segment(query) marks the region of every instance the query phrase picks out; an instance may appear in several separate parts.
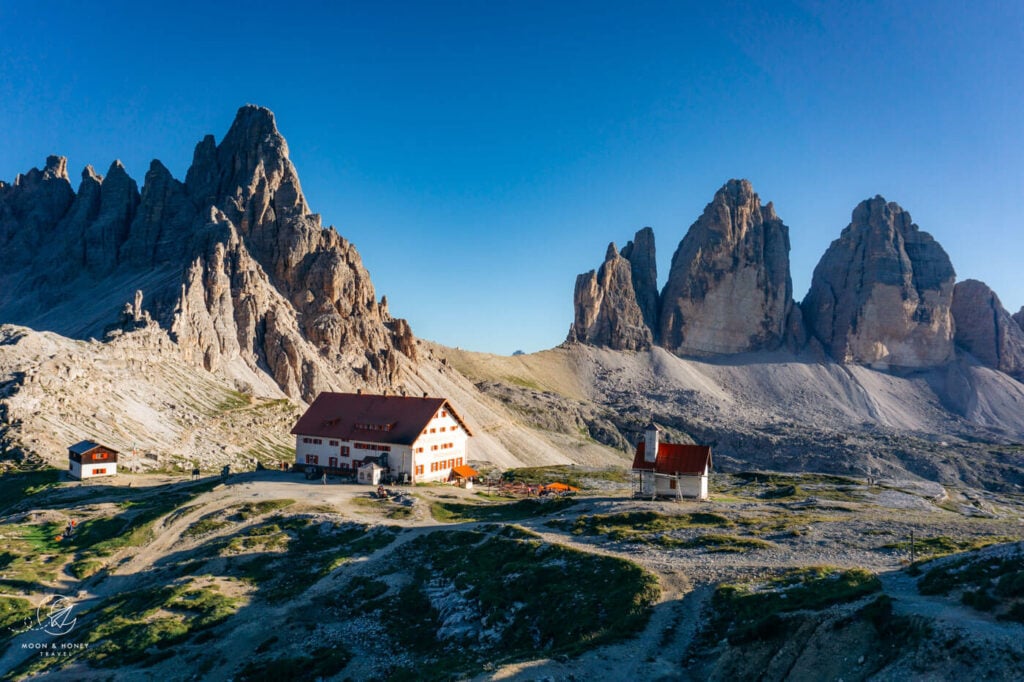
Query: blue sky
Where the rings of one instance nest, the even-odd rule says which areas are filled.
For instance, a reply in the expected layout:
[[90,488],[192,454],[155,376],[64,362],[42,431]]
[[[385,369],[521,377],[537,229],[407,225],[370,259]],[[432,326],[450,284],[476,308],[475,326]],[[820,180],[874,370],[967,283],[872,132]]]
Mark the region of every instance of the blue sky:
[[655,228],[662,284],[675,247],[717,189],[731,177],[748,178],[790,228],[795,297],[804,297],[815,264],[861,200],[879,193],[902,206],[948,250],[959,277],[986,280],[1012,312],[1024,305],[1024,285],[1017,266],[1024,251],[1024,4],[1013,2],[702,2],[491,2],[194,3],[0,3],[0,178],[9,181],[54,153],[68,156],[73,182],[86,163],[102,172],[118,157],[140,183],[152,157],[183,179],[195,144],[207,132],[223,137],[239,105],[254,102],[274,109],[311,206],[359,248],[380,295],[387,295],[393,315],[408,317],[417,336],[495,354],[544,349],[562,342],[571,322],[574,276],[599,265],[609,240],[621,246],[645,224]]

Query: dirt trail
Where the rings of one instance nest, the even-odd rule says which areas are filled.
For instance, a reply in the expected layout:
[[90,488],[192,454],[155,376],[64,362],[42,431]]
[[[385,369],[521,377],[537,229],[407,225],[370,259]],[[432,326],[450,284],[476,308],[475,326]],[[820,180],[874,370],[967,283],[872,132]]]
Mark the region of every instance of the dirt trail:
[[921,595],[918,591],[915,578],[902,572],[888,572],[879,575],[885,593],[894,600],[893,607],[895,612],[904,615],[917,615],[932,619],[946,626],[961,630],[969,630],[974,636],[1017,647],[1024,638],[1024,624],[1016,623],[1012,621],[1000,621],[984,613],[956,603],[948,597]]

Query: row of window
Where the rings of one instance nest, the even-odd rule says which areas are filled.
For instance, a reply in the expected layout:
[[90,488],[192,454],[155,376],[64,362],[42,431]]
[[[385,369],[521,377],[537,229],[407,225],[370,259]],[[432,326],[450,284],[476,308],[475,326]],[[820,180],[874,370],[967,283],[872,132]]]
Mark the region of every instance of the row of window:
[[441,461],[431,463],[431,472],[441,471],[463,465],[462,464],[462,458],[456,458],[452,459]]
[[382,445],[366,443],[361,443],[357,442],[353,443],[353,447],[358,449],[362,449],[374,451],[389,452],[391,451],[391,445]]
[[435,445],[431,446],[431,451],[435,451],[447,449],[450,449],[454,447],[454,443],[445,443],[443,444]]
[[384,431],[386,432],[392,430],[394,424],[390,423],[386,424],[360,423],[353,425],[355,429],[371,431]]
[[322,444],[322,439],[317,438],[303,437],[302,442],[308,444],[318,444],[316,445]]
[[453,432],[457,431],[459,427],[456,425],[454,426],[450,426],[448,427],[442,426],[438,428],[433,427],[429,429],[429,433],[437,433],[438,431],[443,432],[447,430]]

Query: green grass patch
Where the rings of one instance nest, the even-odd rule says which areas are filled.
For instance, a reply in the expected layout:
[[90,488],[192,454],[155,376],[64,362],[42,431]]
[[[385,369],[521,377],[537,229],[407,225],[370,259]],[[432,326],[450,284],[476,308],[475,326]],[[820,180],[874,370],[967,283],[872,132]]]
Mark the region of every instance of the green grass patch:
[[59,479],[59,470],[51,468],[37,470],[19,471],[8,471],[0,474],[0,513],[5,513],[22,502],[25,498],[30,497],[56,485]]
[[[247,581],[255,587],[257,597],[272,603],[280,603],[301,594],[316,581],[352,557],[368,555],[390,544],[397,535],[397,529],[352,523],[315,522],[310,518],[292,517],[261,523],[230,537],[216,539],[197,550],[196,559],[206,561],[219,557],[230,558],[227,569],[232,575]],[[294,570],[296,565],[303,566],[302,572]]]
[[215,409],[220,412],[235,410],[246,407],[252,404],[252,398],[248,395],[237,391],[231,390],[226,393],[224,398],[218,403]]
[[680,539],[665,535],[657,536],[650,541],[668,548],[703,549],[712,552],[741,553],[759,549],[771,549],[776,546],[769,542],[756,538],[722,534],[705,534],[689,539]]
[[156,521],[218,485],[220,481],[210,480],[198,484],[161,486],[157,489],[149,491],[144,496],[120,503],[125,512],[112,517],[94,519],[81,524],[71,543],[74,547],[90,556],[108,556],[123,548],[143,546],[154,538],[153,527]]
[[918,591],[924,595],[951,595],[959,592],[961,603],[981,611],[992,612],[1000,619],[1024,622],[1024,553],[1019,551],[1013,554],[1001,557],[983,556],[975,554],[945,562],[928,570],[918,582]]
[[175,655],[175,647],[222,623],[239,609],[244,600],[226,596],[214,585],[197,586],[190,581],[177,584],[123,593],[107,599],[98,607],[88,612],[89,628],[77,628],[61,640],[73,644],[88,644],[86,648],[69,650],[73,652],[68,658],[48,659],[30,666],[30,670],[63,665],[72,661],[82,661],[93,667],[114,668],[136,664],[150,665]]
[[[1003,536],[992,536],[979,538],[957,539],[946,536],[936,536],[917,539],[914,542],[914,554],[922,560],[928,560],[957,553],[979,549],[994,544],[1014,542],[1014,538]],[[894,543],[890,543],[880,546],[884,549],[897,549],[910,553],[911,545],[909,538]]]
[[779,627],[781,614],[805,610],[821,610],[833,605],[858,599],[881,590],[881,583],[874,574],[864,569],[841,569],[833,567],[812,567],[792,570],[769,582],[757,584],[727,584],[719,586],[712,597],[708,629],[715,642],[725,636],[733,645],[785,633],[785,628]]
[[[397,644],[424,657],[424,664],[413,671],[401,672],[391,679],[448,679],[466,676],[484,664],[561,654],[573,654],[632,635],[644,627],[651,607],[660,594],[656,577],[630,561],[581,552],[530,538],[511,537],[474,531],[441,531],[416,539],[401,549],[400,566],[410,567],[411,579],[394,597],[387,595],[377,600],[382,619],[397,639]],[[494,638],[464,641],[457,637],[437,639],[442,620],[429,595],[438,591],[461,595],[467,616],[483,629],[496,632]]]
[[252,661],[244,665],[234,678],[239,682],[278,682],[283,679],[297,682],[311,682],[330,678],[342,672],[352,658],[352,654],[343,646],[338,645],[320,647],[300,656],[271,658],[264,660]]
[[294,499],[274,499],[251,503],[246,503],[231,507],[237,511],[231,517],[241,521],[246,521],[252,518],[285,508],[296,503]]
[[232,524],[227,521],[215,518],[212,516],[206,516],[193,523],[180,534],[184,538],[191,538],[203,536],[217,531]]
[[530,389],[538,392],[542,392],[545,390],[536,382],[527,378],[512,375],[508,375],[501,378],[503,382],[524,388]]
[[94,575],[104,568],[106,564],[102,560],[96,559],[81,559],[71,563],[68,568],[68,572],[77,579],[83,580]]
[[483,521],[496,522],[518,521],[560,512],[576,504],[573,498],[559,498],[537,499],[530,498],[503,504],[471,504],[456,502],[435,501],[430,504],[430,511],[435,520],[445,523],[459,523]]
[[735,523],[719,513],[699,512],[672,515],[649,511],[638,511],[612,514],[583,515],[570,524],[561,524],[576,535],[605,535],[615,541],[642,541],[647,534],[686,528],[721,527],[731,527]]
[[30,625],[34,625],[35,609],[29,601],[25,599],[1,595],[0,600],[0,655],[5,651],[11,639]]

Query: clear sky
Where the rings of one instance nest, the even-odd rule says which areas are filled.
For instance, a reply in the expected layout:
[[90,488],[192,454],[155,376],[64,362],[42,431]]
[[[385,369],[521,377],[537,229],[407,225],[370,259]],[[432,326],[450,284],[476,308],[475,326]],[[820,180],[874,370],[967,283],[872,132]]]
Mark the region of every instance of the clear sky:
[[119,3],[0,2],[0,178],[9,181],[54,153],[67,156],[74,184],[86,163],[102,172],[118,157],[140,184],[151,158],[159,158],[182,180],[202,134],[224,135],[239,105],[253,102],[274,110],[311,206],[358,247],[378,291],[419,336],[455,346],[498,353],[540,350],[562,342],[571,322],[574,276],[599,265],[609,240],[621,246],[646,224],[655,229],[662,285],[675,247],[717,189],[731,177],[747,178],[790,228],[795,298],[804,297],[815,264],[861,200],[879,193],[901,205],[947,249],[960,279],[978,278],[992,286],[1012,313],[1024,304],[1020,264],[1024,246],[1024,2],[501,2],[374,2]]

